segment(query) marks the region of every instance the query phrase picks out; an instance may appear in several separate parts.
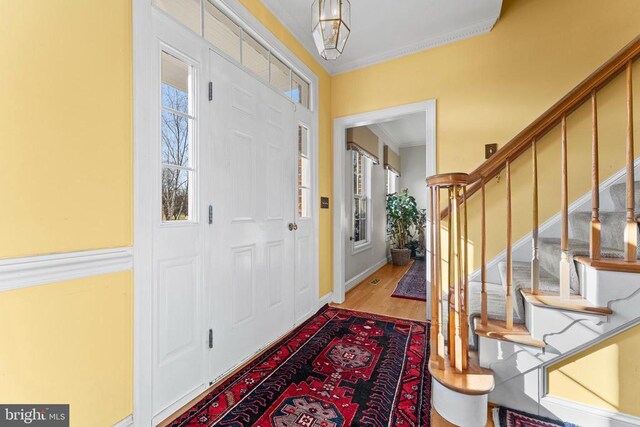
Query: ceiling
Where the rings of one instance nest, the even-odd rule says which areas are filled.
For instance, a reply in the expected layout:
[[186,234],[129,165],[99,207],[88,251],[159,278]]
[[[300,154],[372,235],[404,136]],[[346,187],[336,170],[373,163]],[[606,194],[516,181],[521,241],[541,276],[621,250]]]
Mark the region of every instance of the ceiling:
[[352,11],[351,33],[343,53],[336,61],[326,61],[318,55],[311,34],[311,8],[312,0],[262,0],[271,11],[318,60],[331,74],[337,74],[390,59],[491,31],[500,14],[502,0],[350,0]]
[[426,145],[426,113],[422,112],[404,116],[398,119],[375,124],[368,127],[378,136],[398,149],[402,148],[422,145]]

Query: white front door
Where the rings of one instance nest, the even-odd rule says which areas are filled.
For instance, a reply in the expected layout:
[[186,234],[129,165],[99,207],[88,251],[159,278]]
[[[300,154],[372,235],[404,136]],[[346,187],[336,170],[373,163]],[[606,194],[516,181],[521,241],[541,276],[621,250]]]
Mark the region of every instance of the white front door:
[[211,308],[213,331],[213,350],[210,361],[212,379],[217,379],[291,329],[294,324],[294,229],[294,193],[296,144],[294,110],[292,102],[276,92],[239,67],[214,52],[210,52],[210,63],[213,86],[213,98],[209,120],[212,127],[209,144],[213,147],[212,163],[213,211],[213,225],[208,235],[211,240],[212,289]]
[[159,42],[154,70],[156,92],[150,95],[158,107],[152,116],[155,131],[151,139],[154,150],[150,168],[155,184],[150,196],[154,205],[153,217],[148,219],[153,225],[153,414],[161,419],[165,415],[162,411],[181,406],[188,399],[204,389],[205,371],[206,334],[202,303],[205,290],[205,247],[206,213],[202,201],[206,188],[202,160],[207,154],[207,148],[201,142],[203,99],[198,94],[203,89],[199,76],[202,71],[202,52],[191,47],[189,41],[177,36],[173,47]]

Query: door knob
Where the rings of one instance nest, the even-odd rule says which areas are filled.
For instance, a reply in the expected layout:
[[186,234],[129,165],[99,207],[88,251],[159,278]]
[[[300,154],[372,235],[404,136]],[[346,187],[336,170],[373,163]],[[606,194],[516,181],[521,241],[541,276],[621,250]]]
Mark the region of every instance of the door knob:
[[298,228],[298,227],[297,223],[294,223],[294,230],[297,230]]
[[291,231],[295,230],[295,224],[293,223],[289,223],[288,226],[289,231]]

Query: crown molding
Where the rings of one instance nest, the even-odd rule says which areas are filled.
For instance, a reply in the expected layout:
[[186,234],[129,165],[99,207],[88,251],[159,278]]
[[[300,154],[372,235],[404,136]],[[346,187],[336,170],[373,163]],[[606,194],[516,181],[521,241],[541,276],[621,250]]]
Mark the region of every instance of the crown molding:
[[[311,54],[321,67],[331,75],[335,75],[334,63],[323,59],[318,53],[311,33],[311,29],[305,29],[299,23],[288,11],[282,3],[278,1],[262,1],[262,3],[278,20],[297,41]],[[311,8],[308,12],[311,13]]]
[[395,138],[390,135],[379,123],[375,123],[377,124],[372,124],[368,126],[373,133],[379,138],[384,140],[386,142],[391,145],[396,149],[399,149],[399,145]]
[[425,146],[426,145],[426,141],[412,141],[399,145],[400,150],[401,149],[410,148]]
[[434,36],[423,40],[362,58],[344,62],[340,59],[330,62],[321,58],[316,49],[311,33],[311,29],[304,29],[280,1],[263,1],[264,5],[308,52],[312,55],[321,66],[332,76],[348,72],[429,49],[441,46],[475,36],[490,32],[497,21],[498,17],[485,18],[473,24],[451,32]]
[[365,67],[395,59],[408,55],[448,44],[475,36],[490,32],[497,21],[497,17],[481,20],[471,25],[448,33],[435,36],[418,42],[403,46],[363,58],[345,62],[336,62],[333,68],[333,75],[341,74]]

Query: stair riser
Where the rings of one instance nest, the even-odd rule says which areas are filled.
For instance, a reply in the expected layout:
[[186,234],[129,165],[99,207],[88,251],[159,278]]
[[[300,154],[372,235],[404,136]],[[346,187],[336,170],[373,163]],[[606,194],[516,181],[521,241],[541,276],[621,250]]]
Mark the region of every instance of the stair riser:
[[[497,371],[496,378],[496,384],[499,384],[501,375],[503,381],[526,370],[534,368],[540,364],[557,356],[558,354],[536,347],[499,340],[482,336],[479,336],[478,345],[479,362],[481,367]],[[504,376],[500,374],[504,371]]]
[[[526,309],[526,325],[532,337],[551,345],[558,351],[563,353],[572,349],[587,341],[594,339],[607,329],[604,325],[607,321],[607,316],[594,315],[542,307],[527,302]],[[572,332],[569,336],[564,332],[567,328],[571,328]]]
[[535,369],[518,377],[510,379],[502,384],[489,394],[489,401],[496,405],[514,408],[530,413],[537,414],[539,410],[538,401],[538,395],[540,387],[539,370]]
[[614,300],[627,299],[636,292],[640,291],[640,274],[636,273],[626,273],[598,270],[578,263],[578,273],[581,285],[581,295],[590,302],[595,305],[605,307]]

